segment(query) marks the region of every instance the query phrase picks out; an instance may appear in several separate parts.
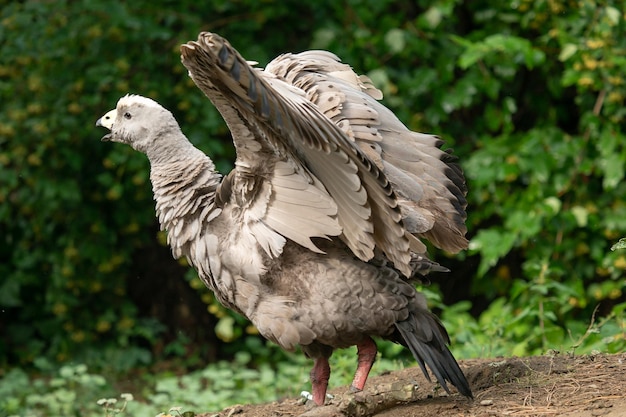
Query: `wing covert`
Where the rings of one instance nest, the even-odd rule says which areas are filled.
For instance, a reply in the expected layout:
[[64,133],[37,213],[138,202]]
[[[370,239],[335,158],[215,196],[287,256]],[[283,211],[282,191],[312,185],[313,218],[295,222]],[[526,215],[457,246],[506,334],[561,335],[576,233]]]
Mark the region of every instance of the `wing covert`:
[[[345,132],[348,137],[355,142],[367,157],[382,170],[392,184],[398,199],[407,233],[430,240],[436,246],[452,252],[456,252],[467,247],[465,219],[466,195],[467,190],[463,173],[451,154],[440,149],[444,142],[435,136],[411,131],[387,108],[377,101],[383,96],[365,75],[358,76],[349,65],[341,63],[334,54],[323,51],[308,51],[298,54],[284,54],[267,65],[267,71],[304,91],[308,99],[317,105],[323,113]],[[416,240],[411,240],[411,249],[419,253]]]

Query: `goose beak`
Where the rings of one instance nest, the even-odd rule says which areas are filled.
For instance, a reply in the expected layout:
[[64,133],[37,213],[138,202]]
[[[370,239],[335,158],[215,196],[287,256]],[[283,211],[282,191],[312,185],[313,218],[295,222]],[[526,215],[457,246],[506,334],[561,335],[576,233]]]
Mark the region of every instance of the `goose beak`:
[[[115,121],[117,112],[115,109],[106,113],[106,114],[96,121],[96,126],[100,126],[112,130],[113,125]],[[108,141],[112,138],[110,133],[102,137],[101,141]]]

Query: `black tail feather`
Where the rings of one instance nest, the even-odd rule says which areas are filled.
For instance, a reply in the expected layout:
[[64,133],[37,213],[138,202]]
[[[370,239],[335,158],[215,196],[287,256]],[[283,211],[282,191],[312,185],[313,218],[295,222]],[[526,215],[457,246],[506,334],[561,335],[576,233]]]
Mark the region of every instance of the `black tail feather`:
[[447,346],[449,342],[449,337],[444,327],[435,315],[427,311],[414,312],[405,320],[396,324],[404,345],[409,348],[429,382],[430,377],[425,365],[427,365],[435,376],[440,385],[449,393],[448,382],[455,386],[460,393],[466,397],[473,398],[472,391],[466,378]]

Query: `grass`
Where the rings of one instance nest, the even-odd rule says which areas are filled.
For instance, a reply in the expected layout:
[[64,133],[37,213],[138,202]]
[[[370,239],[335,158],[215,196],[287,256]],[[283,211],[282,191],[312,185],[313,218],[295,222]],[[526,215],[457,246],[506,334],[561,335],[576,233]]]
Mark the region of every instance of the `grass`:
[[[18,368],[12,369],[0,379],[0,417],[104,416],[109,417],[120,415],[164,416],[169,415],[187,417],[194,413],[222,409],[235,403],[263,403],[286,397],[295,397],[305,390],[310,390],[309,373],[312,362],[299,353],[285,355],[285,359],[275,363],[266,362],[253,366],[251,352],[245,351],[237,353],[232,362],[222,361],[206,365],[203,369],[180,375],[174,375],[170,372],[152,374],[148,372],[133,372],[132,381],[126,374],[111,379],[90,371],[85,364],[68,365],[33,376]],[[332,374],[330,388],[345,385],[351,381],[356,363],[356,348],[337,351],[331,359]],[[404,368],[404,361],[388,359],[379,354],[379,358],[371,375]],[[403,348],[384,344],[381,349],[389,353]],[[116,388],[119,384],[133,393],[118,394]]]

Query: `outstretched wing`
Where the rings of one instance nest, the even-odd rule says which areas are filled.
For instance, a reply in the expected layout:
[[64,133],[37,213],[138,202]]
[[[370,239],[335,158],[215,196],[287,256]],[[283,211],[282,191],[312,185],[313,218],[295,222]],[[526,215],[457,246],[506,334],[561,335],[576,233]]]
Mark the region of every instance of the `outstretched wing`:
[[[326,219],[335,218],[339,229],[331,228],[330,223],[310,228],[307,235],[317,228],[316,235],[329,236],[339,234],[355,255],[364,260],[372,259],[375,249],[383,251],[391,262],[407,276],[411,275],[409,237],[405,231],[397,198],[381,166],[377,164],[347,135],[345,130],[330,120],[319,107],[306,96],[305,91],[290,84],[268,72],[252,68],[225,39],[210,33],[200,33],[198,40],[181,46],[182,61],[194,81],[220,111],[230,128],[237,152],[236,171],[230,183],[231,190],[244,207],[248,202],[258,201],[259,179],[273,184],[276,172],[276,164],[279,160],[288,165],[295,175],[303,176],[311,186],[324,191],[336,208],[336,217],[327,214]],[[288,210],[283,210],[282,216],[274,215],[271,199],[277,197],[280,191],[268,191],[270,200],[263,215],[273,221],[261,220],[275,231],[297,242],[286,229],[301,230],[305,220],[294,217]],[[279,230],[278,220],[291,223],[283,230]]]
[[[309,100],[313,103],[349,137],[383,172],[392,184],[399,201],[407,233],[427,239],[438,247],[451,252],[456,252],[467,247],[466,232],[466,186],[464,176],[453,155],[440,149],[443,142],[435,136],[411,131],[388,109],[376,100],[382,99],[382,93],[374,87],[367,77],[357,75],[350,66],[342,63],[334,54],[324,51],[308,51],[298,54],[287,54],[280,56],[268,64],[265,70],[303,91]],[[420,254],[419,248],[413,241],[412,248]]]

